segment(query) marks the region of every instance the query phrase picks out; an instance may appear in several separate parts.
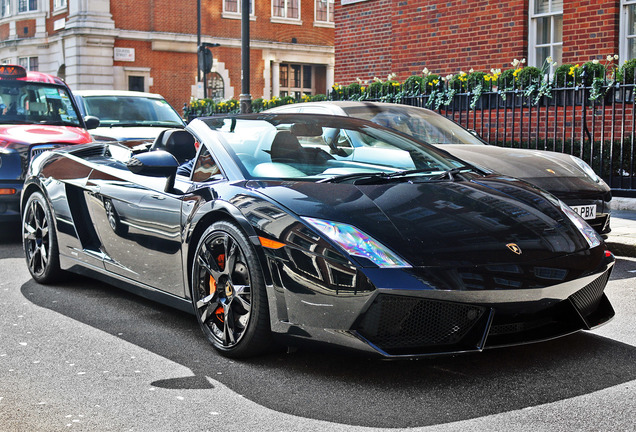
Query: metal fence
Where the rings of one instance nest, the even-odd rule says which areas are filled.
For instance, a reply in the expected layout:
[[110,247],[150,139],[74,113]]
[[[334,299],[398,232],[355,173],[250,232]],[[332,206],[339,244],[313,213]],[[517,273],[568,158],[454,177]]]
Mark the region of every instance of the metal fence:
[[437,92],[423,92],[419,89],[410,88],[407,83],[393,89],[387,86],[379,87],[379,91],[351,94],[345,89],[334,89],[328,99],[335,100],[360,100],[393,102],[433,109],[469,129],[476,131],[485,141],[497,146],[555,151],[574,155],[586,161],[608,184],[616,196],[636,196],[636,176],[634,154],[634,135],[636,120],[634,105],[634,84],[603,81],[593,86],[575,85],[549,88],[539,92],[538,87],[474,92],[469,89],[450,91],[447,83]]

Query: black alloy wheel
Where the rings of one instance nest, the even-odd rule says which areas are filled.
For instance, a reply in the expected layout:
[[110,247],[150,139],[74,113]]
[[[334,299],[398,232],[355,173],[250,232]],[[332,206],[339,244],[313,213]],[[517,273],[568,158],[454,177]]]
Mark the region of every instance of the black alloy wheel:
[[64,272],[60,269],[58,246],[55,227],[50,209],[46,200],[39,191],[31,195],[25,205],[22,224],[23,244],[28,268],[34,280],[43,284],[51,283],[59,279]]
[[128,233],[128,226],[121,223],[119,216],[111,199],[105,197],[103,200],[105,212],[110,226],[113,231],[118,235],[123,236]]
[[206,230],[199,242],[193,262],[192,273],[192,298],[199,324],[208,339],[218,351],[229,357],[242,358],[262,353],[271,346],[271,336],[269,324],[269,317],[264,280],[261,267],[253,247],[239,228],[232,223],[221,221],[213,224]]

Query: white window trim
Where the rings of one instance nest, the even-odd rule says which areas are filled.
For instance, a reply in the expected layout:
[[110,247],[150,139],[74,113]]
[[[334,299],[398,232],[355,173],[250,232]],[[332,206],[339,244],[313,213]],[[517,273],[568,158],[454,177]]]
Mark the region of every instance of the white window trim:
[[54,1],[53,6],[53,10],[51,14],[53,16],[54,16],[65,13],[68,11],[68,0],[64,0],[64,4],[59,6],[56,6]]
[[[242,0],[238,0],[238,12],[225,11],[225,2],[226,1],[222,0],[223,8],[222,14],[222,18],[229,19],[235,19],[239,20],[242,19]],[[256,20],[255,9],[255,3],[254,5],[255,0],[252,0],[252,12],[249,16],[251,22]]]
[[[12,2],[12,6],[15,6],[15,14],[20,15],[31,14],[40,12],[42,9],[41,0],[37,0],[36,5],[36,9],[33,10],[19,11],[19,3],[17,0],[13,0]],[[29,3],[29,0],[26,0],[27,4]]]
[[[274,1],[270,2],[271,6],[271,15],[270,22],[275,23],[287,24],[302,25],[302,4],[301,0],[298,0],[298,18],[279,17],[274,15],[274,7],[273,2]],[[287,7],[285,10],[287,11]]]
[[5,19],[12,16],[13,15],[15,15],[14,8],[14,1],[12,0],[10,0],[6,2],[3,0],[2,1],[3,3],[7,3],[8,5],[9,12],[5,15],[0,15],[0,19]]
[[[320,27],[335,28],[335,22],[331,21],[322,21],[317,19],[318,8],[317,8],[319,0],[314,0],[314,26],[316,27]],[[329,9],[331,8],[335,8],[335,0],[331,3],[327,2],[328,6],[327,12],[327,16],[329,16]]]
[[[534,13],[535,5],[535,0],[531,0],[527,3],[529,8],[528,13],[529,20],[528,27],[528,65],[540,68],[544,65],[537,64],[536,47],[544,47],[548,46],[551,47],[551,51],[550,55],[552,56],[553,47],[559,46],[563,47],[563,34],[561,37],[561,42],[536,45],[537,31],[537,18],[558,16],[559,15],[563,16],[563,11],[557,12],[552,12],[537,14]],[[554,35],[554,24],[555,20],[550,20],[551,26],[551,39]]]
[[[628,24],[628,6],[632,5],[636,5],[636,0],[621,0],[620,18],[619,27],[619,65],[623,64],[625,60],[629,60],[627,39],[628,41],[628,34],[627,30]],[[636,38],[636,35],[633,36]]]

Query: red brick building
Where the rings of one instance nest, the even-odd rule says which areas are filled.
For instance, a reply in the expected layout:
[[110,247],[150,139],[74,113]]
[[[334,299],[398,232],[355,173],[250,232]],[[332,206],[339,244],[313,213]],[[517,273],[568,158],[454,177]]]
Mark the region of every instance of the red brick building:
[[[197,1],[154,0],[150,1],[118,0],[0,0],[0,61],[4,63],[20,63],[31,69],[62,76],[73,89],[131,89],[160,93],[178,109],[192,97],[202,97],[203,87],[197,80]],[[252,0],[250,19],[250,90],[253,98],[277,96],[324,93],[333,83],[334,60],[333,49],[334,25],[334,0]],[[202,42],[221,44],[213,50],[214,59],[212,72],[209,76],[210,95],[220,100],[238,97],[241,91],[241,0],[202,0]]]
[[397,79],[402,80],[412,74],[420,74],[425,67],[431,71],[443,75],[474,69],[488,72],[492,68],[509,69],[511,60],[526,58],[530,65],[541,67],[544,59],[551,55],[558,63],[582,63],[589,60],[603,59],[609,54],[620,54],[620,61],[636,57],[636,0],[509,0],[504,2],[488,0],[341,0],[335,6],[337,29],[335,36],[336,81],[345,85],[359,78],[367,80],[377,76],[385,80],[389,73],[397,73]]

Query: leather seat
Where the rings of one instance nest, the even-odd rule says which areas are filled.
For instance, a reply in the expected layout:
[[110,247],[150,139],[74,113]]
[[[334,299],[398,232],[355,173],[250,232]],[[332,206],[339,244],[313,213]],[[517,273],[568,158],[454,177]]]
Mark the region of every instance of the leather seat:
[[172,154],[177,160],[180,165],[192,159],[196,156],[195,139],[189,132],[181,129],[167,129],[169,130],[162,131],[156,139],[150,149],[150,151],[163,150]]

